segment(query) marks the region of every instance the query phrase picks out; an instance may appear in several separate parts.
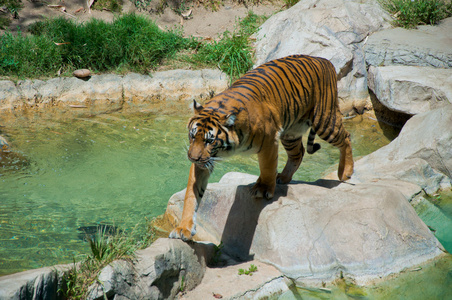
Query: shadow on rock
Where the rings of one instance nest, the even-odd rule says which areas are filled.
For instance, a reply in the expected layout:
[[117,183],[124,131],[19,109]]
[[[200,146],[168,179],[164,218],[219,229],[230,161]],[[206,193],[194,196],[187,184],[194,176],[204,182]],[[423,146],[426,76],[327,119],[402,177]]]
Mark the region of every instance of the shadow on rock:
[[223,244],[225,252],[229,255],[242,261],[252,260],[255,255],[250,253],[250,250],[260,213],[266,206],[274,202],[278,201],[279,198],[287,195],[288,185],[277,185],[273,199],[269,200],[263,199],[254,199],[251,195],[251,189],[254,184],[237,186],[237,191],[225,224],[221,240]]

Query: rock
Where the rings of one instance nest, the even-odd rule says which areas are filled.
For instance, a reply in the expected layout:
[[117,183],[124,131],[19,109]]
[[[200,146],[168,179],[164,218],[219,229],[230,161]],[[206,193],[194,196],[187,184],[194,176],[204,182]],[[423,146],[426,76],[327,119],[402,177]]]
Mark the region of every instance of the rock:
[[[222,299],[279,299],[277,297],[295,286],[290,279],[285,277],[273,266],[255,260],[221,267],[216,267],[208,268],[201,284],[193,290],[183,294],[179,299],[189,300],[210,299],[215,299],[212,294],[215,294]],[[258,270],[251,276],[237,274],[239,269],[249,270],[252,264],[256,266]]]
[[66,118],[95,115],[121,110],[125,111],[160,110],[164,108],[167,112],[170,108],[180,109],[182,103],[183,109],[192,104],[192,100],[202,101],[227,88],[228,84],[228,76],[219,71],[205,69],[196,71],[184,70],[177,70],[161,72],[156,72],[153,76],[133,74],[122,76],[110,74],[100,75],[94,75],[86,81],[75,78],[56,78],[45,81],[41,80],[19,80],[16,85],[11,81],[0,81],[0,123],[13,122],[18,118]]
[[369,37],[365,46],[365,55],[367,66],[386,66],[393,65],[422,66],[440,68],[452,68],[452,39],[449,34],[452,32],[452,18],[448,18],[440,22],[439,26],[419,26],[417,30],[410,30],[401,28],[387,29],[373,34]]
[[[295,183],[287,185],[278,185],[273,202],[254,200],[249,196],[251,186],[246,183],[255,181],[256,177],[229,172],[219,183],[209,185],[197,212],[198,233],[195,238],[203,240],[207,238],[214,243],[223,242],[225,253],[241,259],[255,259],[273,265],[285,275],[301,284],[319,285],[323,282],[331,282],[343,275],[359,284],[364,284],[411,266],[417,265],[442,254],[444,250],[425,224],[419,218],[407,200],[406,196],[397,189],[378,184],[349,184],[325,180],[314,183]],[[178,193],[171,198],[166,213],[175,221],[179,221],[183,200],[183,193]],[[413,187],[409,184],[402,189],[408,190]]]
[[137,251],[136,256],[133,262],[127,261],[115,261],[106,267],[101,271],[97,282],[90,287],[87,299],[104,299],[104,295],[110,299],[113,295],[117,299],[175,299],[177,294],[183,290],[188,291],[196,287],[201,281],[204,276],[207,264],[214,254],[213,245],[209,244],[197,243],[188,244],[179,240],[163,239],[159,239],[146,249]]
[[70,264],[71,265],[61,265],[26,271],[0,277],[0,300],[38,299],[65,299],[59,290],[62,286],[61,278],[64,272],[70,269],[74,265]]
[[[120,260],[114,261],[101,270],[96,282],[89,287],[87,299],[120,299],[124,300],[147,299],[174,299],[182,291],[189,291],[199,285],[205,274],[207,263],[211,261],[215,252],[213,244],[205,243],[186,243],[179,240],[165,239],[159,239],[146,249],[137,251],[134,260]],[[64,288],[63,274],[74,266],[70,264],[27,271],[0,277],[0,300],[31,299],[64,299],[60,290]]]
[[228,79],[226,75],[220,71],[204,69],[195,71],[185,70],[173,70],[156,73],[151,76],[141,75],[133,73],[129,74],[124,77],[124,96],[125,108],[134,109],[152,106],[156,103],[166,103],[165,108],[174,103],[186,102],[191,106],[193,98],[199,101],[208,99],[214,94],[221,92],[228,87]]
[[342,100],[341,105],[341,111],[346,112],[353,109],[353,101],[364,101],[368,98],[367,87],[367,74],[362,46],[366,38],[370,33],[389,27],[390,16],[374,1],[355,1],[325,0],[317,1],[311,0],[300,2],[288,10],[276,14],[270,18],[261,26],[259,31],[256,35],[257,40],[255,44],[256,52],[256,65],[291,54],[304,54],[323,57],[329,59],[335,65],[339,80],[338,86],[339,90],[339,96]]
[[133,281],[134,272],[133,265],[130,261],[118,260],[112,262],[103,269],[101,271],[98,276],[96,283],[90,286],[88,292],[86,299],[96,299],[103,300],[105,295],[107,298],[111,298],[113,296],[127,292],[130,287],[129,286]]
[[73,73],[74,76],[80,78],[86,78],[90,76],[91,74],[90,70],[86,69],[77,69],[79,70],[75,70]]
[[361,183],[382,180],[390,181],[395,179],[413,183],[429,194],[433,194],[439,189],[446,189],[452,186],[452,130],[452,105],[447,105],[441,108],[413,116],[405,125],[396,139],[386,146],[355,162],[355,170],[350,183]]
[[448,69],[441,69],[429,67],[397,66],[376,67],[372,66],[369,69],[369,78],[368,76],[369,87],[374,93],[380,102],[388,108],[394,111],[412,115],[428,111],[452,103],[452,70]]
[[428,67],[395,66],[379,67],[371,66],[369,69],[369,87],[374,93],[382,104],[391,110],[408,114],[413,115],[431,110],[452,103],[452,71],[449,69],[440,69]]
[[20,97],[19,91],[15,85],[12,81],[4,80],[0,80],[0,116],[1,116],[8,112],[12,110],[14,110],[15,105],[17,105],[19,101]]

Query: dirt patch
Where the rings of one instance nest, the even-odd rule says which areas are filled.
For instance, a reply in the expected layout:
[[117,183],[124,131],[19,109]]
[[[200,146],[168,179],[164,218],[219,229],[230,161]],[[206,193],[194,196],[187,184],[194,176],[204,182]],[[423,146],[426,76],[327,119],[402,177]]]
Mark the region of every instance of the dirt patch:
[[[282,1],[267,2],[257,5],[245,5],[241,3],[226,1],[215,11],[206,8],[199,3],[188,6],[184,9],[185,12],[192,11],[190,17],[186,19],[167,6],[162,13],[156,12],[156,8],[151,5],[158,5],[158,1],[151,1],[151,4],[144,10],[138,10],[131,1],[125,0],[123,4],[122,13],[133,12],[148,16],[156,22],[162,29],[171,28],[181,25],[185,36],[191,36],[207,38],[216,38],[222,33],[227,30],[232,31],[236,23],[237,19],[246,16],[247,12],[250,10],[259,15],[265,15],[269,16],[282,9],[283,5]],[[8,29],[13,32],[21,31],[25,32],[28,26],[38,21],[61,16],[81,22],[87,21],[91,18],[96,18],[111,22],[117,14],[104,10],[88,10],[86,0],[53,0],[49,2],[41,2],[41,0],[22,1],[23,7],[18,13],[19,19],[13,19]],[[6,31],[1,29],[0,34],[2,34]]]

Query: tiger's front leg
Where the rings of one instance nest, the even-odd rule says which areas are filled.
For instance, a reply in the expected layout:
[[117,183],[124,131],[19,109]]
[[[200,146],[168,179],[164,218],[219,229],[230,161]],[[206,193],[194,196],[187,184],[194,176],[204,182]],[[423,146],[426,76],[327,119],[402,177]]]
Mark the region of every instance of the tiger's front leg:
[[171,238],[183,239],[184,241],[191,240],[196,233],[196,212],[207,185],[210,174],[209,169],[201,168],[194,163],[192,163],[190,170],[189,177],[184,202],[182,217],[179,226],[172,231],[169,236]]
[[277,168],[278,158],[278,143],[276,139],[271,143],[264,146],[258,154],[258,158],[260,171],[260,175],[256,183],[252,188],[252,195],[256,198],[264,198],[269,199],[273,198],[274,193],[276,185]]

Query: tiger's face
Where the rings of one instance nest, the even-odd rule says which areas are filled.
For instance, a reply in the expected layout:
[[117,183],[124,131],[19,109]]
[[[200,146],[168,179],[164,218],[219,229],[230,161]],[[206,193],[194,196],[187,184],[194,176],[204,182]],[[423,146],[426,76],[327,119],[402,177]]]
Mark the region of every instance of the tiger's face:
[[188,126],[190,143],[187,155],[189,160],[193,163],[197,164],[199,167],[213,171],[214,161],[219,157],[231,154],[235,148],[237,140],[236,139],[232,129],[235,119],[235,115],[223,115],[213,110],[207,110],[195,103],[195,109],[196,115],[190,119]]

